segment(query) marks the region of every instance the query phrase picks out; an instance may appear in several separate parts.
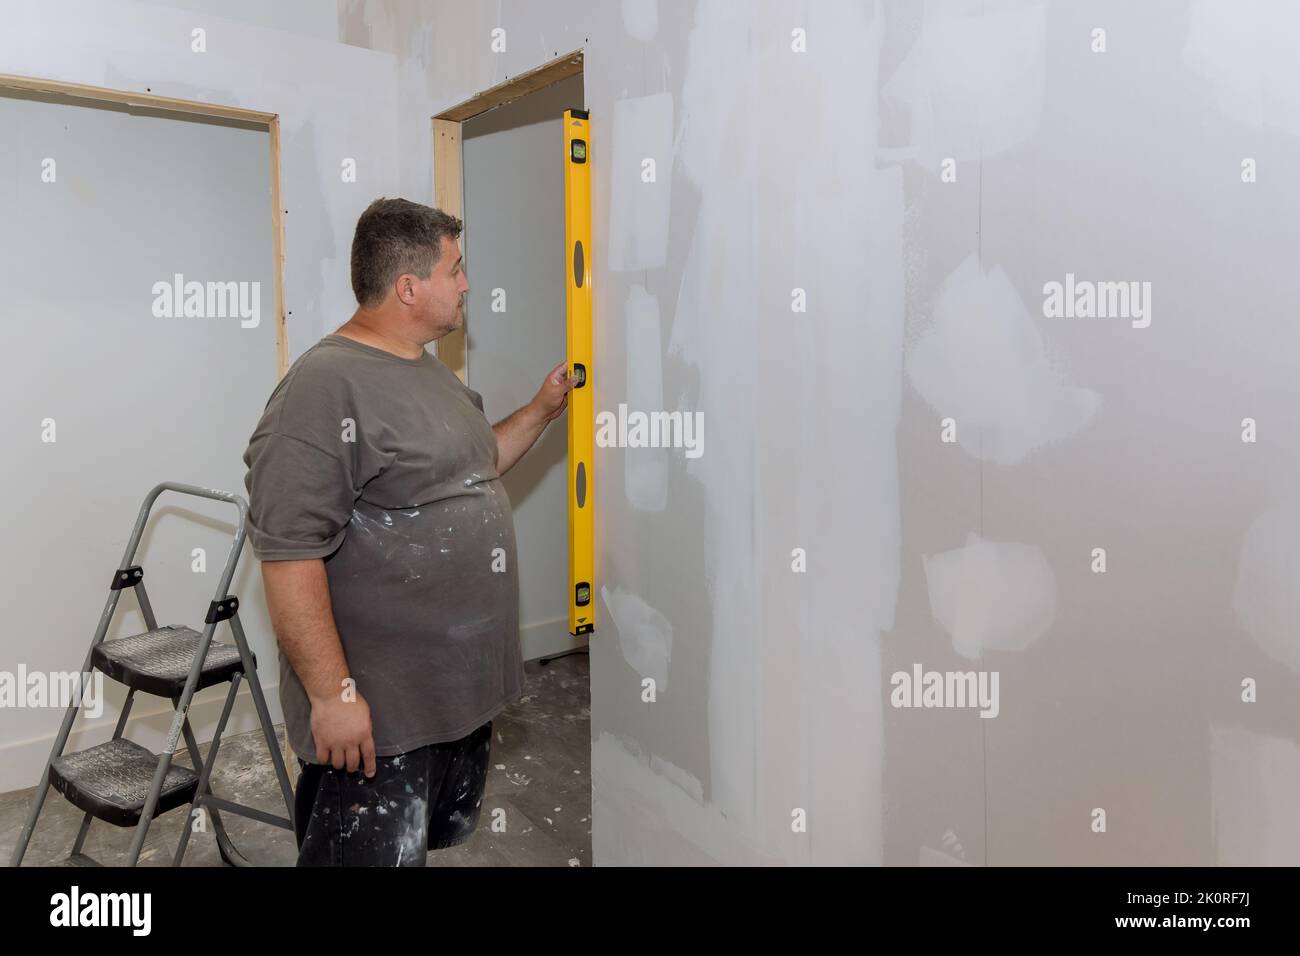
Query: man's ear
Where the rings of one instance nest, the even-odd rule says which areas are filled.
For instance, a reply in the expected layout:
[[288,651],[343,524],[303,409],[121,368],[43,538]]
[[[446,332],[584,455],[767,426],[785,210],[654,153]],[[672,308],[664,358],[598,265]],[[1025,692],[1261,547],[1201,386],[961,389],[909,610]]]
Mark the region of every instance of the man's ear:
[[395,288],[398,299],[404,303],[409,305],[413,303],[415,296],[412,278],[409,274],[402,274],[396,279]]

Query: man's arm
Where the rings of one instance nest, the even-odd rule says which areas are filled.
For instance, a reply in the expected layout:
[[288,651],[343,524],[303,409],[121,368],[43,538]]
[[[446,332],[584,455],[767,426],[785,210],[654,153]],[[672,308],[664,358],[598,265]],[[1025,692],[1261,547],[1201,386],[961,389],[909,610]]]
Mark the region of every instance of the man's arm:
[[375,773],[375,757],[369,709],[359,693],[344,695],[345,682],[350,675],[333,615],[323,558],[299,560],[263,561],[261,566],[268,608],[277,640],[306,691],[311,705],[311,725],[317,748],[317,761],[354,772],[362,764],[368,777]]
[[550,421],[559,416],[567,406],[567,394],[577,382],[563,373],[566,365],[562,362],[553,369],[532,401],[492,427],[497,439],[497,459],[496,468],[499,475],[504,475],[535,442]]
[[499,475],[504,475],[535,442],[544,430],[549,421],[531,402],[492,427],[497,439],[497,457],[496,468]]

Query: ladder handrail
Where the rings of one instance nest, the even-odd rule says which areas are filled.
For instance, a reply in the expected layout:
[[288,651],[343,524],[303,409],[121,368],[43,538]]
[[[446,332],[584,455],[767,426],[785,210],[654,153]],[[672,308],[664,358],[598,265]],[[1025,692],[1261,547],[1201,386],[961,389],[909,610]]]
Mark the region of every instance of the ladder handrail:
[[214,601],[223,601],[227,595],[245,541],[248,504],[242,496],[232,493],[179,482],[166,481],[158,484],[149,492],[142,504],[125,551],[120,567],[125,568],[133,564],[136,552],[154,502],[164,490],[221,501],[234,505],[240,514],[231,550],[214,595]]

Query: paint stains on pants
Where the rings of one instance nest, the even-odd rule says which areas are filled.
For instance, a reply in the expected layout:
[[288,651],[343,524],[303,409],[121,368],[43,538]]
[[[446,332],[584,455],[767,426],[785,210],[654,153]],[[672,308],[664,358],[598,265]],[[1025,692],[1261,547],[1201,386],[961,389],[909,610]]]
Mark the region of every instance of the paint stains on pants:
[[302,771],[295,793],[296,838],[299,850],[298,866],[425,866],[427,852],[465,842],[477,825],[488,766],[492,726],[490,721],[457,741],[432,744],[396,756],[377,757],[375,777],[299,760]]

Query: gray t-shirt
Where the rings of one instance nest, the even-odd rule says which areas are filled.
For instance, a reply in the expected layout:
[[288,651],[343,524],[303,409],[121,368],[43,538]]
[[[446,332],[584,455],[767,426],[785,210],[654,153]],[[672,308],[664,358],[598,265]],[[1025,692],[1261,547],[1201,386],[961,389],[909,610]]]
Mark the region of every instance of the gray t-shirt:
[[[519,595],[512,507],[496,469],[497,439],[483,412],[482,398],[432,355],[410,359],[331,333],[301,356],[275,388],[244,455],[249,496],[248,539],[258,560],[325,559],[333,613],[351,676],[370,707],[376,754],[388,756],[463,737],[497,714],[521,693],[523,674],[519,638]],[[282,651],[280,694],[292,749],[305,761],[316,762],[308,697]]]

